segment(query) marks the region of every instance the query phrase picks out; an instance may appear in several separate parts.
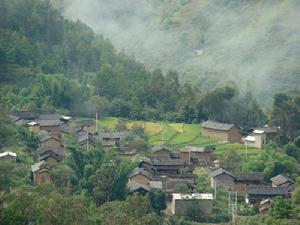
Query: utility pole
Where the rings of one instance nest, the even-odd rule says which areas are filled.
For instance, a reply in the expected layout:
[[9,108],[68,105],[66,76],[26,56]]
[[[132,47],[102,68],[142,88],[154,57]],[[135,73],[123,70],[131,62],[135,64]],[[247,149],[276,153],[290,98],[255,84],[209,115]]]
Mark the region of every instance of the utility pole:
[[96,133],[98,133],[98,113],[96,111],[96,122],[95,120],[96,128]]
[[248,153],[247,142],[245,140],[245,150],[246,160],[248,156]]
[[[232,191],[229,191],[228,194],[228,213],[231,214],[232,219],[232,223],[234,224],[236,223],[236,219],[237,205],[237,192],[235,191],[236,192]],[[232,199],[233,197],[233,201]]]

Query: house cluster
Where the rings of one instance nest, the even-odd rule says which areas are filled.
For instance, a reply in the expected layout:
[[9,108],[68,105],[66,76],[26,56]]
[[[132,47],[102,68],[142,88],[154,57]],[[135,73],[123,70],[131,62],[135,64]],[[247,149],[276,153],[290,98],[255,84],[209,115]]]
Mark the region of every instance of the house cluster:
[[202,135],[209,138],[220,141],[234,143],[243,143],[247,146],[258,148],[263,148],[265,144],[266,144],[274,139],[279,128],[274,126],[268,126],[260,127],[251,129],[246,132],[242,132],[240,127],[236,125],[232,124],[221,123],[209,120],[201,123],[202,131]]
[[[180,215],[187,215],[190,208],[196,205],[198,209],[194,212],[198,215],[208,215],[212,214],[212,205],[213,195],[210,193],[195,193],[195,176],[193,173],[194,168],[200,166],[210,167],[213,163],[214,159],[213,153],[215,149],[212,147],[185,147],[179,150],[179,152],[175,152],[167,146],[154,146],[150,157],[142,159],[139,164],[138,167],[133,170],[129,177],[128,184],[128,188],[131,193],[137,192],[143,194],[147,193],[151,190],[161,190],[167,193],[172,198],[171,205],[172,205],[171,210],[173,214]],[[181,191],[185,193],[177,193]]]
[[270,203],[275,196],[281,196],[285,198],[290,198],[291,194],[295,187],[295,182],[291,179],[285,176],[280,174],[270,179],[271,182],[266,182],[264,179],[263,173],[253,172],[246,172],[232,173],[221,168],[219,168],[211,173],[211,187],[220,189],[226,191],[233,191],[237,192],[237,195],[240,196],[245,197],[245,201],[247,204],[260,203],[263,211],[267,210],[266,204]]
[[72,117],[52,113],[39,115],[28,111],[18,111],[20,112],[15,112],[10,115],[11,118],[16,125],[24,125],[28,126],[30,130],[37,134],[39,141],[39,147],[37,150],[37,154],[38,162],[31,167],[33,176],[33,180],[35,184],[40,184],[51,180],[51,174],[47,169],[47,165],[52,165],[56,164],[64,158],[67,153],[62,140],[62,137],[67,134],[71,134],[75,136],[77,141],[78,146],[84,150],[88,150],[96,145],[97,142],[102,143],[104,149],[108,149],[112,147],[116,147],[120,146],[120,142],[125,134],[120,132],[110,133],[100,133],[96,132],[96,124],[94,120],[85,120],[78,122],[73,121]]

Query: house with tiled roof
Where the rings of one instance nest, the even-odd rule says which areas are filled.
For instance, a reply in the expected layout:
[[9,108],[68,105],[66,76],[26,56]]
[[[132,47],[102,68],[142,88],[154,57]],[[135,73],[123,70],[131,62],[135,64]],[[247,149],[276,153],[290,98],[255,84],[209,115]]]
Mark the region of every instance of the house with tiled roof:
[[207,121],[206,121],[201,124],[202,130],[202,135],[216,140],[227,142],[236,143],[240,143],[241,141],[242,136],[240,127],[237,126],[233,124],[229,124],[217,122],[209,120]]
[[245,201],[248,204],[257,203],[265,199],[271,199],[278,196],[281,196],[285,198],[290,197],[290,195],[288,189],[285,187],[261,187],[257,188],[247,188],[245,191],[246,194]]
[[188,164],[191,164],[197,166],[207,166],[212,164],[214,159],[213,153],[215,149],[213,146],[209,147],[201,147],[191,146],[187,146],[185,147],[180,149],[181,160],[182,160]]
[[295,181],[290,178],[285,176],[281,174],[278,175],[270,179],[272,183],[272,187],[286,187],[289,191],[293,191],[294,189],[296,184]]

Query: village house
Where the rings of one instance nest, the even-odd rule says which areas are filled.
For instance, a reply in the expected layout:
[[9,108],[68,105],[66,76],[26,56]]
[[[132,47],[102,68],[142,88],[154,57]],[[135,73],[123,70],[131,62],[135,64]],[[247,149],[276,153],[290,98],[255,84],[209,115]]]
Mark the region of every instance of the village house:
[[197,147],[187,146],[181,149],[180,150],[181,160],[183,160],[186,164],[190,164],[198,166],[207,166],[212,164],[214,159],[213,157],[213,153],[215,149],[214,147]]
[[148,186],[150,181],[153,179],[153,175],[147,171],[142,168],[137,168],[139,167],[135,168],[129,176],[129,183],[137,183],[141,184],[145,186]]
[[94,134],[96,131],[96,124],[95,120],[88,119],[90,120],[84,120],[77,122],[76,122],[81,128],[81,130],[83,130],[92,134]]
[[170,175],[179,174],[185,169],[186,169],[185,163],[181,160],[176,159],[162,160],[145,158],[145,159],[140,162],[139,167],[144,169],[151,173],[153,173],[156,175]]
[[154,146],[152,149],[152,157],[157,159],[166,160],[170,159],[171,157],[172,149],[164,145],[157,145],[159,146]]
[[257,188],[248,188],[245,190],[246,194],[245,200],[246,204],[249,204],[258,203],[263,200],[268,198],[271,199],[277,196],[281,196],[285,198],[291,197],[290,196],[290,195],[287,188],[285,187],[259,187]]
[[45,163],[45,161],[41,161],[31,166],[31,168],[33,176],[33,180],[34,184],[39,185],[45,183],[51,182],[51,175],[49,171],[45,168],[43,168],[43,166]]
[[50,148],[52,147],[44,146],[46,147],[41,147],[38,149],[38,153],[39,161],[44,161],[48,164],[50,165],[54,165],[58,163],[62,158],[62,155],[54,149]]
[[201,124],[202,128],[202,135],[216,140],[224,141],[234,143],[240,143],[242,138],[241,129],[237,126],[233,124],[229,124],[216,122],[208,120],[209,121],[206,121]]
[[245,196],[245,190],[248,188],[263,188],[267,186],[267,185],[264,181],[264,177],[263,173],[257,172],[244,172],[232,173],[225,170],[221,168],[219,168],[211,173],[211,187],[213,188],[217,187],[220,188],[225,191],[231,190],[232,191],[237,191],[238,196]]
[[244,138],[243,137],[244,144],[251,147],[262,148],[271,140],[274,140],[275,137],[278,129],[277,127],[272,127],[266,126],[264,127],[252,129],[249,130],[250,134]]
[[219,168],[211,173],[211,187],[214,188],[221,188],[221,189],[226,191],[230,190],[234,190],[235,184],[235,176],[231,173],[221,168]]
[[239,173],[234,173],[235,178],[234,181],[234,190],[237,191],[238,195],[241,196],[245,196],[245,192],[246,188],[247,188],[265,187],[267,185],[264,181],[264,174],[260,172],[241,172]]
[[272,187],[283,187],[287,188],[289,192],[293,191],[295,187],[295,181],[294,181],[291,179],[283,175],[280,174],[276,176],[272,178],[271,177]]
[[33,121],[38,118],[38,115],[32,112],[28,111],[16,111],[18,112],[14,112],[11,114],[10,115],[11,120],[17,125],[24,125],[29,123]]
[[129,183],[128,183],[127,187],[130,194],[137,193],[141,195],[146,195],[150,190],[150,189],[149,185],[144,185],[139,183],[133,182]]
[[42,130],[43,131],[39,131],[37,135],[39,139],[40,145],[40,147],[50,147],[58,151],[62,154],[64,154],[64,147],[62,143],[61,139],[54,135],[46,131]]
[[61,133],[66,134],[75,134],[75,136],[78,132],[82,131],[82,127],[74,123],[63,123],[60,127]]
[[172,202],[171,206],[172,214],[176,215],[177,216],[185,216],[189,215],[198,216],[207,216],[212,215],[213,201],[213,194],[209,193],[195,193],[189,194],[173,193],[172,196]]
[[97,141],[92,134],[85,131],[82,131],[78,133],[78,135],[77,139],[79,147],[84,148],[82,149],[89,150],[91,148],[95,147]]
[[13,162],[16,162],[17,154],[13,152],[7,151],[0,153],[0,160],[5,160]]
[[60,137],[60,127],[63,122],[60,120],[61,116],[57,114],[41,114],[39,118],[36,122],[39,124],[40,130],[43,130],[48,132],[55,136]]
[[100,142],[101,142],[103,147],[106,149],[108,149],[112,147],[120,147],[120,144],[121,140],[125,135],[125,133],[123,132],[114,132],[110,133],[101,133],[94,135],[94,138]]

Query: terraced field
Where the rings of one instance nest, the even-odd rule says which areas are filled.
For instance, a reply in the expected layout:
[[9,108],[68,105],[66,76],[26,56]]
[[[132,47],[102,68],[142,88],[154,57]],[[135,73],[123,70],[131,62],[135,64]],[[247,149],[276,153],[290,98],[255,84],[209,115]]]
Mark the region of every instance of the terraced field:
[[[152,146],[157,145],[165,144],[175,149],[178,149],[184,146],[216,146],[216,155],[220,155],[225,151],[234,150],[241,154],[246,154],[246,147],[242,144],[231,144],[213,140],[202,136],[202,132],[201,128],[199,124],[189,124],[177,123],[157,122],[134,121],[126,121],[126,127],[131,130],[133,126],[140,126],[144,127],[146,132],[149,136],[149,141]],[[98,126],[105,130],[113,131],[115,130],[119,120],[118,118],[108,117],[109,118],[104,118],[98,121]],[[249,157],[254,157],[258,155],[261,151],[260,149],[252,148],[248,147],[247,152]]]

